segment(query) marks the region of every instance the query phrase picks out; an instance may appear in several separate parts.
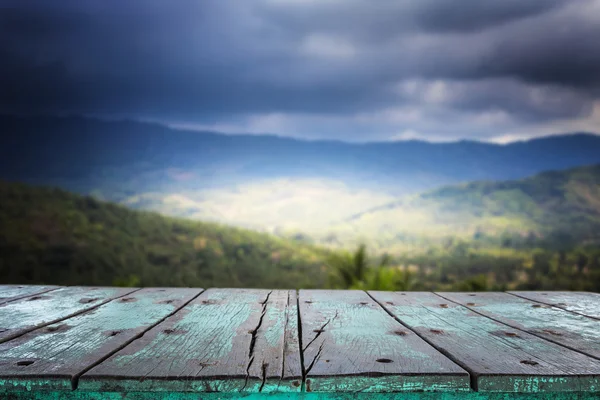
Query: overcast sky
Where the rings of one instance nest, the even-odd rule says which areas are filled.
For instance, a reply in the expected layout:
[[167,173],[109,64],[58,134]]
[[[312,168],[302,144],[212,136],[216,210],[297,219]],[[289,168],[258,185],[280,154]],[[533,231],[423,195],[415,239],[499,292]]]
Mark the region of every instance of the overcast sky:
[[359,141],[418,139],[437,141],[473,139],[503,142],[548,134],[578,131],[600,132],[600,0],[171,0],[66,0],[46,1],[0,0],[0,112],[38,113],[72,112],[111,117],[129,117],[200,129],[242,133],[271,133],[312,139],[319,138]]

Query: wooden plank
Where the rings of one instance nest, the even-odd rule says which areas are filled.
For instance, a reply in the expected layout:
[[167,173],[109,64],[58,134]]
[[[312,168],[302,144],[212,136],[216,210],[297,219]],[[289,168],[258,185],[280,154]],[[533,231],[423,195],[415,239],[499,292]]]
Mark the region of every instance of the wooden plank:
[[59,288],[58,286],[44,286],[22,285],[0,285],[0,304],[1,304],[16,300],[26,297],[44,293]]
[[530,291],[513,291],[508,293],[534,301],[560,308],[593,318],[600,319],[600,294],[587,292],[552,292]]
[[241,392],[224,394],[220,392],[205,393],[183,392],[130,392],[126,393],[112,392],[93,392],[76,390],[71,392],[63,391],[12,392],[7,398],[2,397],[2,400],[266,400],[417,400],[598,400],[598,393],[590,392],[514,393],[478,392],[474,391],[468,392],[411,392],[389,393],[350,393],[346,392],[308,393],[303,392],[270,394]]
[[136,290],[132,288],[73,287],[67,287],[0,305],[0,343],[42,326],[53,323],[103,304],[117,297],[123,296]]
[[301,290],[299,300],[306,391],[319,392],[379,392],[469,390],[469,376],[465,371],[413,333],[403,327],[364,292],[353,290],[347,291]]
[[129,296],[110,302],[90,311],[35,330],[9,341],[0,344],[0,390],[70,390],[80,374],[143,334],[150,327],[156,324],[199,294],[202,289],[173,289],[152,288],[141,290]]
[[545,339],[591,356],[600,359],[600,321],[573,313],[554,307],[538,303],[505,293],[490,292],[484,293],[439,293],[442,297],[466,306],[474,311],[510,326],[528,332]]
[[301,386],[299,358],[292,353],[298,349],[294,343],[284,344],[285,338],[292,334],[295,308],[293,292],[280,290],[222,289],[209,289],[177,313],[149,331],[142,337],[82,376],[79,385],[80,390],[145,391],[212,392],[298,392]]
[[259,391],[264,392],[299,391],[302,379],[302,372],[297,325],[298,320],[297,311],[297,296],[295,291],[273,291],[270,295],[265,307],[262,321],[255,335],[254,357],[249,370],[249,376],[256,377],[263,377],[265,383]]
[[476,313],[467,308],[448,301],[432,293],[405,292],[401,293],[372,291],[371,295],[384,307],[404,324],[470,372],[474,389],[481,391],[530,393],[572,391],[600,391],[600,362],[592,358],[524,332],[518,331]]

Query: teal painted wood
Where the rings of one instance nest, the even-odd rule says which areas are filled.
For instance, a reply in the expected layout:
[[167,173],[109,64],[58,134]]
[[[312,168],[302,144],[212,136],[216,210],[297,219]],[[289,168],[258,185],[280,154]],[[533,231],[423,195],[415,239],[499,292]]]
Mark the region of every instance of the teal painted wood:
[[0,285],[0,304],[20,299],[26,297],[44,293],[58,288],[58,286],[38,286],[16,285]]
[[600,360],[600,321],[595,319],[576,314],[554,307],[535,302],[505,293],[484,292],[478,293],[447,293],[438,293],[445,298],[466,306],[474,311],[510,326],[530,333],[566,347],[576,350]]
[[126,295],[137,289],[127,288],[68,287],[6,303],[0,305],[0,343],[42,326],[50,324],[98,306],[118,297]]
[[600,319],[600,294],[588,292],[573,292],[531,291],[513,291],[508,293],[531,300],[563,309],[593,318]]
[[412,332],[406,329],[389,315],[363,291],[300,290],[299,303],[306,392],[373,392],[469,390],[469,377],[467,373]]
[[11,400],[233,400],[237,399],[252,400],[597,400],[598,396],[594,393],[559,392],[538,394],[510,393],[454,392],[411,392],[389,393],[309,393],[305,392],[285,393],[223,393],[219,392],[205,393],[181,392],[90,392],[77,390],[69,392],[64,391],[26,392],[18,392],[12,393],[4,399]]
[[448,301],[432,293],[404,292],[383,292],[373,291],[369,294],[404,324],[470,372],[474,386],[478,391],[513,392],[600,392],[600,361],[524,332],[519,331],[471,311],[467,308]]
[[112,301],[90,311],[35,330],[9,341],[0,344],[0,391],[27,390],[47,390],[58,389],[71,390],[80,374],[143,334],[148,329],[162,320],[199,294],[202,289],[170,289],[152,288],[141,290],[126,297]]
[[302,377],[293,375],[301,367],[292,365],[299,360],[287,354],[294,351],[294,345],[285,346],[286,329],[293,329],[291,322],[286,325],[286,315],[292,317],[295,311],[282,312],[288,305],[288,291],[275,290],[225,289],[209,289],[177,313],[149,331],[142,337],[83,375],[79,383],[79,390],[100,391],[221,392],[269,392],[300,391]]
[[300,348],[300,340],[298,324],[299,319],[298,302],[298,296],[297,291],[291,289],[288,293],[288,298],[286,312],[286,324],[284,328],[284,355],[283,372],[285,377],[290,380],[298,380],[302,381],[303,377],[302,360]]

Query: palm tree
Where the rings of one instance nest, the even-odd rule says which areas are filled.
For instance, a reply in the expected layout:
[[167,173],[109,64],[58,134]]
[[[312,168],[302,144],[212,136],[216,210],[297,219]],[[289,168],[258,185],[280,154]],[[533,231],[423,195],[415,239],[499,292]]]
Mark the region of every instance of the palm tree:
[[[396,286],[399,270],[388,268],[392,259],[386,253],[381,259],[376,267],[370,267],[365,244],[360,244],[355,252],[351,253],[346,251],[333,253],[328,259],[327,263],[331,268],[333,273],[332,280],[341,283],[342,288],[371,289],[375,289],[394,290],[389,285]],[[341,286],[335,282],[333,286]]]

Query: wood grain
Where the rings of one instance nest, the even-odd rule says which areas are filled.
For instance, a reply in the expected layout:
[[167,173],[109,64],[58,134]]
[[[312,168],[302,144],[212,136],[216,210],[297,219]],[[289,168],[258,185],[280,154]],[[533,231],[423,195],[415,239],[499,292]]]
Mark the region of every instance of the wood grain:
[[68,287],[6,303],[0,305],[0,343],[42,326],[50,324],[98,306],[118,297],[126,295],[136,290],[132,288],[75,287]]
[[35,330],[9,341],[0,344],[0,389],[46,390],[71,389],[79,375],[136,338],[199,294],[202,289],[167,289],[153,288],[141,290],[129,296],[110,302],[90,311]]
[[447,292],[438,294],[449,300],[466,306],[476,312],[515,328],[528,332],[545,339],[591,356],[600,359],[600,321],[595,319],[568,312],[564,310],[525,299],[505,293],[490,292],[484,293],[454,293]]
[[174,315],[149,331],[145,335],[99,365],[82,375],[79,386],[81,390],[151,391],[210,392],[272,392],[299,391],[301,386],[300,367],[294,353],[294,343],[285,346],[286,329],[293,330],[292,321],[295,304],[287,302],[294,299],[288,291],[248,289],[209,289]]
[[579,391],[591,391],[600,389],[600,362],[592,358],[524,332],[519,331],[471,311],[467,308],[448,301],[432,293],[416,292],[393,293],[372,291],[371,295],[404,324],[470,372],[474,388],[480,391],[533,393],[546,392]]
[[1,304],[16,300],[26,297],[47,292],[58,288],[58,286],[50,286],[16,285],[0,285],[0,304]]
[[469,390],[469,378],[466,372],[416,335],[402,326],[364,292],[355,291],[300,290],[299,302],[304,365],[307,391],[318,392],[379,392]]
[[587,292],[573,292],[531,291],[513,291],[508,293],[531,300],[563,309],[593,318],[600,319],[600,294]]

